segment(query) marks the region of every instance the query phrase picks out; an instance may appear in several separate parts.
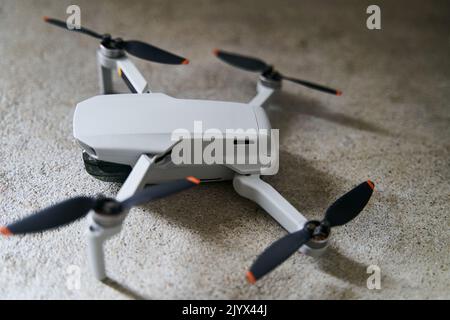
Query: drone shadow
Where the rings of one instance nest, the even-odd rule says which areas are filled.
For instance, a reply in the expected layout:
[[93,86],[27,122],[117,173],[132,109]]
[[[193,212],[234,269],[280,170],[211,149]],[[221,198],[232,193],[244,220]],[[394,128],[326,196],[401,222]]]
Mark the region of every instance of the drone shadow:
[[353,260],[342,253],[335,247],[329,246],[324,254],[320,258],[316,260],[318,267],[324,272],[330,275],[340,279],[348,282],[356,286],[360,287],[364,287],[368,276],[366,272],[367,265],[358,262]]
[[363,120],[337,112],[331,110],[322,103],[313,99],[309,99],[286,92],[281,92],[274,97],[267,110],[272,123],[272,126],[281,130],[282,131],[288,131],[299,124],[292,121],[292,113],[298,113],[318,118],[354,129],[378,134],[387,136],[391,135],[387,130],[367,121]]
[[[166,220],[171,224],[188,229],[208,241],[219,243],[230,237],[233,230],[242,230],[251,221],[262,219],[269,223],[273,218],[255,203],[238,195],[234,190],[231,182],[221,182],[203,184],[196,188],[173,196],[169,199],[162,199],[144,206],[152,216]],[[338,195],[343,192],[338,178],[316,168],[313,162],[281,150],[280,155],[280,169],[277,175],[263,178],[276,189],[295,207],[307,217],[312,218],[311,214],[320,217],[329,203]]]
[[111,278],[107,277],[106,279],[102,280],[102,283],[108,286],[118,292],[122,294],[131,299],[138,300],[150,300],[150,298],[147,298],[131,288],[122,284]]
[[[208,183],[165,199],[158,200],[142,207],[154,218],[166,220],[169,224],[194,233],[213,246],[222,247],[227,245],[231,237],[239,237],[240,232],[255,232],[255,225],[260,227],[261,237],[266,237],[267,225],[276,225],[271,216],[255,203],[238,195],[234,190],[231,182],[222,182],[220,183]],[[309,219],[320,217],[330,201],[341,193],[339,178],[333,176],[316,168],[313,162],[283,151],[280,154],[280,170],[277,175],[264,178],[301,212],[305,212],[305,216]],[[125,286],[109,278],[104,283],[119,292],[132,299],[148,299],[148,298]]]
[[[230,182],[203,184],[196,188],[173,196],[168,199],[161,199],[144,206],[153,217],[166,220],[171,225],[189,230],[202,238],[213,246],[221,247],[226,246],[230,237],[238,237],[241,231],[255,232],[255,226],[261,226],[258,232],[264,233],[268,225],[274,224],[272,217],[255,203],[238,195],[234,190]],[[313,162],[283,150],[280,154],[280,170],[277,175],[263,178],[272,185],[295,207],[309,219],[319,219],[330,202],[343,193],[342,186],[343,179],[317,169]],[[365,266],[348,258],[335,249],[331,247],[317,262],[319,267],[325,272],[336,277],[357,285],[363,284],[366,279]],[[125,286],[109,278],[104,283],[119,292],[130,298],[139,300],[148,298]],[[260,237],[267,238],[264,234]]]

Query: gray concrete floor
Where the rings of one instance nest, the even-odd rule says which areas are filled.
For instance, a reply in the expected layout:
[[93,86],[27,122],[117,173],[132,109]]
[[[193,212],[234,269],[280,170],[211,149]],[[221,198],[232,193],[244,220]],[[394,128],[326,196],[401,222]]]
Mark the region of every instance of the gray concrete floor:
[[[256,76],[230,67],[216,60],[210,52],[215,47],[256,55],[276,64],[281,71],[341,88],[345,92],[342,97],[329,96],[286,83],[283,92],[270,108],[273,125],[281,130],[281,169],[279,175],[266,179],[309,218],[319,218],[330,202],[357,183],[370,177],[377,183],[377,190],[365,211],[352,223],[335,231],[329,252],[319,259],[296,255],[254,287],[246,283],[244,273],[258,253],[270,243],[286,233],[262,209],[235,194],[230,183],[208,185],[134,210],[126,221],[123,232],[106,245],[108,269],[115,283],[103,284],[94,280],[88,272],[85,251],[85,221],[41,235],[0,239],[0,298],[64,299],[181,298],[263,298],[312,299],[450,298],[449,254],[450,164],[450,60],[449,1],[376,1],[382,7],[382,31],[369,31],[365,26],[367,1],[264,1],[78,1],[82,11],[82,23],[99,31],[130,38],[141,39],[191,58],[190,66],[172,67],[136,61],[154,90],[178,97],[247,101],[254,95]],[[0,1],[0,224],[7,223],[32,211],[70,196],[102,193],[113,196],[121,186],[95,180],[84,171],[80,151],[72,136],[72,116],[76,103],[98,93],[95,60],[96,41],[88,37],[69,33],[42,23],[42,15],[65,18],[65,8],[74,1]],[[381,268],[382,290],[368,290],[366,268],[373,263]],[[81,267],[81,289],[71,291],[67,286],[67,269],[71,264]]]

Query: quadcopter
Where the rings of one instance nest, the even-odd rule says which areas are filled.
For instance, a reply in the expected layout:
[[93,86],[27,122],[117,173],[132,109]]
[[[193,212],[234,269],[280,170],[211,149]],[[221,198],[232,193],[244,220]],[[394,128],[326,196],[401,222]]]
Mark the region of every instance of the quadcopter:
[[[99,280],[107,279],[103,247],[104,242],[121,231],[123,222],[131,208],[196,186],[201,183],[232,180],[233,186],[238,194],[257,203],[289,233],[270,245],[253,263],[246,274],[247,281],[254,283],[286,260],[297,251],[316,257],[326,250],[333,227],[344,225],[353,219],[364,209],[374,191],[374,183],[368,180],[358,185],[335,201],[326,211],[321,221],[308,220],[277,191],[260,177],[277,174],[278,167],[255,164],[175,164],[171,153],[180,141],[172,141],[171,134],[176,128],[187,128],[192,131],[193,121],[202,120],[204,129],[215,128],[222,130],[230,128],[272,129],[265,109],[273,94],[281,89],[282,80],[289,81],[334,95],[341,95],[340,91],[310,82],[286,76],[262,60],[221,50],[214,51],[217,57],[230,65],[249,71],[260,73],[256,96],[248,103],[173,98],[162,93],[152,93],[144,78],[127,55],[158,63],[178,65],[190,63],[187,59],[140,41],[115,38],[108,34],[101,34],[83,27],[71,28],[63,21],[45,17],[46,22],[65,29],[91,36],[100,40],[97,56],[100,90],[100,95],[88,99],[77,104],[73,121],[73,134],[82,149],[82,155],[87,172],[93,176],[104,181],[123,183],[115,198],[80,196],[63,201],[1,228],[0,233],[7,236],[41,232],[62,226],[87,216],[88,259],[93,275]],[[115,71],[123,80],[132,93],[114,95],[112,77]],[[234,141],[237,148],[241,143],[247,145],[258,141]],[[272,155],[278,165],[278,144]],[[249,140],[259,140],[259,135]]]

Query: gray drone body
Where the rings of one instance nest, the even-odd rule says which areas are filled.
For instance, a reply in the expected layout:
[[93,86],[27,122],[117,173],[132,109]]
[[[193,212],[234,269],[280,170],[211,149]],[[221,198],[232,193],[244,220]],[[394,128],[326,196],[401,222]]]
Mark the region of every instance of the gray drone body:
[[[132,168],[142,154],[151,156],[163,153],[175,142],[173,134],[177,129],[181,129],[189,133],[192,140],[198,135],[202,136],[211,129],[217,130],[224,133],[228,130],[235,132],[270,132],[271,127],[265,111],[261,106],[242,103],[186,99],[177,99],[161,93],[147,93],[145,94],[120,94],[95,96],[79,103],[76,107],[73,122],[73,128],[74,136],[93,163],[109,163],[111,168],[125,166]],[[233,179],[234,171],[243,174],[268,174],[267,167],[256,164],[246,164],[226,163],[226,148],[224,148],[224,158],[221,164],[187,164],[175,165],[169,161],[164,162],[154,166],[150,181],[145,183],[157,183],[185,177],[189,175],[194,175],[203,181],[217,181]],[[246,141],[235,140],[233,154],[237,153],[238,145]],[[251,139],[250,143],[258,144],[258,135],[245,138]],[[195,129],[195,123],[201,123],[201,132]],[[278,154],[278,150],[273,151],[273,158]],[[223,146],[227,142],[224,135]]]

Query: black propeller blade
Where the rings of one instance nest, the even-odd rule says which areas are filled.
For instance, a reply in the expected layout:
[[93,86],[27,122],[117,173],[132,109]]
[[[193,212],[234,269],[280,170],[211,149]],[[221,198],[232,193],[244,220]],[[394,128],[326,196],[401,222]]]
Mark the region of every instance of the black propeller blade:
[[78,32],[91,36],[96,38],[101,39],[103,38],[103,35],[97,33],[89,29],[82,27],[79,29],[75,28],[71,29],[68,29],[67,26],[66,22],[52,18],[48,17],[43,17],[44,21],[48,23],[71,31]]
[[121,203],[124,209],[128,209],[134,206],[138,206],[151,201],[166,197],[175,193],[177,193],[190,188],[196,185],[200,184],[200,180],[191,176],[184,179],[177,180],[158,185],[153,186],[143,190],[140,192],[125,200]]
[[342,91],[334,89],[321,85],[307,81],[290,77],[288,77],[281,75],[282,79],[290,81],[307,87],[313,89],[327,93],[339,96],[342,95]]
[[374,183],[370,180],[362,183],[342,196],[333,203],[326,211],[324,220],[328,223],[330,227],[338,226],[343,225],[349,222],[355,218],[364,208],[368,202],[373,192],[374,188]]
[[60,226],[76,220],[86,215],[94,206],[96,202],[94,198],[84,197],[76,197],[64,201],[60,203],[42,210],[21,220],[13,223],[2,229],[2,234],[21,234],[37,232],[58,227]]
[[199,184],[200,180],[194,177],[186,177],[188,178],[173,181],[158,185],[152,186],[141,191],[121,202],[113,199],[104,198],[78,197],[72,198],[37,212],[23,219],[13,223],[5,227],[0,227],[0,233],[6,236],[13,235],[41,232],[68,224],[76,220],[85,216],[92,209],[99,213],[111,214],[118,215],[134,206],[143,204],[153,200],[159,199],[190,188]]
[[238,54],[232,53],[217,49],[216,48],[213,52],[217,57],[231,65],[248,71],[257,72],[263,72],[271,68],[263,61],[257,58],[250,57]]
[[266,249],[256,260],[246,275],[248,280],[252,284],[286,260],[304,244],[310,240],[312,233],[310,230],[304,228],[298,231],[291,233],[275,242]]
[[374,190],[374,183],[369,180],[362,183],[335,201],[328,209],[322,221],[308,221],[301,230],[289,234],[276,241],[265,250],[255,261],[246,275],[247,279],[250,283],[254,283],[259,279],[274,269],[293,254],[303,245],[307,243],[310,239],[325,240],[329,235],[331,227],[338,226],[348,223],[360,213],[368,202]]
[[146,43],[140,41],[132,40],[127,41],[123,41],[124,45],[124,50],[130,54],[139,58],[159,63],[176,65],[179,64],[188,64],[189,60],[179,56],[173,54]]
[[262,73],[266,77],[276,80],[285,80],[293,82],[307,87],[313,89],[318,90],[323,92],[340,96],[342,93],[341,91],[307,81],[286,76],[273,69],[273,67],[265,62],[257,58],[246,56],[225,51],[217,49],[216,48],[213,52],[216,56],[225,62],[233,66],[249,71]]
[[74,28],[70,30],[67,26],[66,22],[60,20],[47,17],[44,17],[44,21],[51,24],[65,29],[71,31],[82,33],[101,40],[102,45],[108,48],[115,49],[122,49],[132,55],[145,60],[166,64],[188,64],[189,60],[149,44],[135,40],[123,40],[120,38],[113,38],[108,34],[101,34],[86,28],[82,27],[79,29]]

